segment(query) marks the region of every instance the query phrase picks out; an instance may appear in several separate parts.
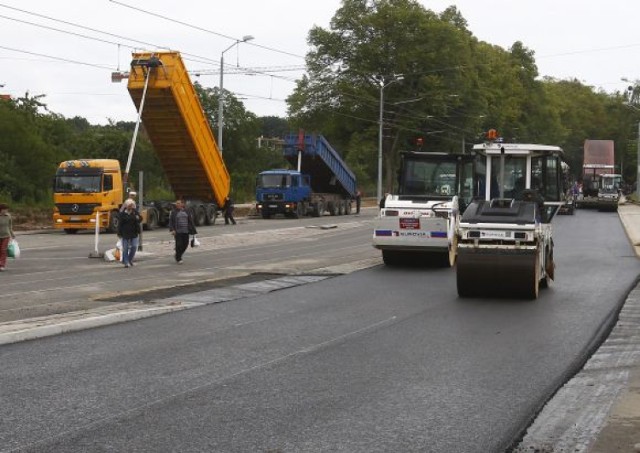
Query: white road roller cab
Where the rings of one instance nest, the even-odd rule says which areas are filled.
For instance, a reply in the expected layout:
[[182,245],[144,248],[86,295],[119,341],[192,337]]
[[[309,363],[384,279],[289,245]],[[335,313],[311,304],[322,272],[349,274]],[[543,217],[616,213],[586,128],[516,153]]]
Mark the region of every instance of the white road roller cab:
[[480,198],[469,205],[461,217],[458,230],[457,289],[460,297],[491,296],[537,299],[540,286],[546,287],[554,276],[553,246],[551,221],[562,204],[562,180],[561,157],[563,152],[560,147],[551,145],[502,143],[493,129],[488,135],[488,141],[474,146]]

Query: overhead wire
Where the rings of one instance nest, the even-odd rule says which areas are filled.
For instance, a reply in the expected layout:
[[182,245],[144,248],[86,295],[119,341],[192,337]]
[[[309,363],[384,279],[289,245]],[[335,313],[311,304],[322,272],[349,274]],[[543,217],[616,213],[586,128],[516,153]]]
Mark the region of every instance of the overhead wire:
[[[144,13],[156,17],[194,29],[235,41],[241,41],[243,40],[211,30],[185,22],[165,16],[161,14],[140,8],[115,0],[109,0],[109,2]],[[305,57],[300,55],[267,46],[262,45],[247,41],[244,44],[251,46],[287,55],[304,59]]]

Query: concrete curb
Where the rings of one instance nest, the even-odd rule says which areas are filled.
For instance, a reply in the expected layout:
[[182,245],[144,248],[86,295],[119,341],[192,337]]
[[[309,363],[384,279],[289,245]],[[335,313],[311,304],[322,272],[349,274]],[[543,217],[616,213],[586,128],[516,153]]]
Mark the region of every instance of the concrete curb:
[[[640,451],[640,283],[627,296],[616,323],[608,337],[577,374],[560,388],[552,399],[546,404],[513,453],[538,452],[542,453],[565,452],[600,453]],[[618,213],[626,233],[638,256],[640,256],[640,205],[628,203],[619,205]]]
[[134,309],[113,313],[99,313],[93,312],[71,313],[78,319],[63,320],[56,316],[35,319],[19,323],[5,323],[0,327],[9,331],[0,333],[0,345],[15,343],[30,340],[72,332],[110,325],[123,322],[136,320],[182,310],[189,308],[188,304]]

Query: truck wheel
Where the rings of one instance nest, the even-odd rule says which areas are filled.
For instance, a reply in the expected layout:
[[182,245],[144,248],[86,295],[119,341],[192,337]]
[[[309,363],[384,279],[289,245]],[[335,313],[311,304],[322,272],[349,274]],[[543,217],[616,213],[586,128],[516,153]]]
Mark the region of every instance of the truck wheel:
[[315,204],[313,208],[313,215],[314,217],[318,217],[322,216],[324,211],[324,207],[322,203],[320,202],[319,202]]
[[216,215],[216,211],[215,206],[211,205],[207,205],[207,206],[205,210],[206,213],[205,222],[206,225],[211,225],[215,224]]
[[67,234],[76,234],[78,231],[78,229],[69,228],[65,228],[64,231]]
[[390,266],[395,266],[403,264],[403,258],[402,253],[393,251],[383,250],[382,253],[382,258],[385,265]]
[[346,215],[350,215],[352,212],[352,206],[350,201],[345,201],[345,213]]
[[198,206],[195,210],[194,222],[196,226],[201,226],[205,224],[206,218],[206,213],[204,207],[200,206]]
[[336,207],[334,202],[333,201],[329,201],[328,204],[328,209],[329,213],[331,216],[335,216],[336,214]]
[[158,226],[158,215],[156,209],[152,209],[147,212],[147,221],[145,225],[144,223],[144,230],[150,231],[156,229]]
[[117,233],[119,224],[119,216],[117,211],[113,211],[111,212],[110,213],[109,224],[107,228],[107,233],[111,233],[113,234]]

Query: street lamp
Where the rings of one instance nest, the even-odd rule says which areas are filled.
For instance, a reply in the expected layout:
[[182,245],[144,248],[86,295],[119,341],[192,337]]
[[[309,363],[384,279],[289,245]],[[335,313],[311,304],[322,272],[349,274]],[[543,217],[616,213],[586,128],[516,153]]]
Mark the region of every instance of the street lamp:
[[379,80],[380,90],[379,123],[379,132],[378,155],[378,170],[377,193],[377,198],[378,204],[382,199],[382,162],[383,132],[384,89],[388,86],[404,79],[404,75],[396,75],[393,79],[385,84],[384,78],[382,76]]
[[218,121],[218,146],[220,154],[222,154],[223,148],[223,141],[222,137],[223,133],[223,108],[224,94],[223,87],[224,65],[224,53],[241,43],[249,41],[255,38],[250,35],[245,35],[241,40],[237,40],[231,45],[229,47],[222,51],[221,55],[220,64],[220,81],[219,85],[220,91],[219,98]]

